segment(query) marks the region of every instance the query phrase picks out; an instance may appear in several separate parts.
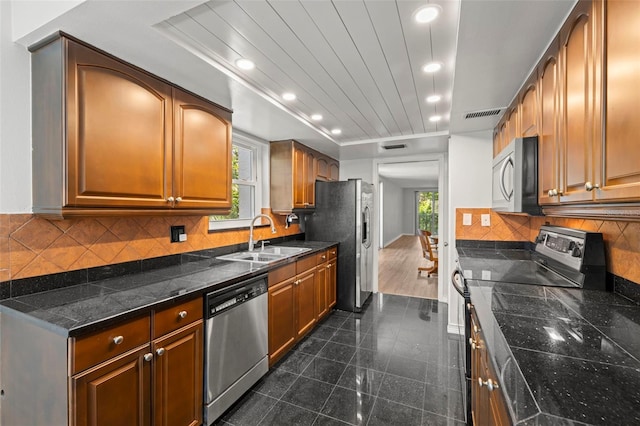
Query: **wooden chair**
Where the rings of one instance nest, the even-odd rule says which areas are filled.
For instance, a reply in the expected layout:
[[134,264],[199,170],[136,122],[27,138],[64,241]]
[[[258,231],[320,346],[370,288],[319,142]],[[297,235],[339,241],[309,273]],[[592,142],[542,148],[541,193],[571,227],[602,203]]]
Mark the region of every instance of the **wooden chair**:
[[429,231],[421,230],[419,234],[419,238],[421,243],[423,256],[428,261],[432,262],[432,267],[418,267],[418,276],[422,271],[427,272],[427,277],[429,277],[433,274],[438,274],[438,260],[437,253],[434,253],[430,240],[431,233]]

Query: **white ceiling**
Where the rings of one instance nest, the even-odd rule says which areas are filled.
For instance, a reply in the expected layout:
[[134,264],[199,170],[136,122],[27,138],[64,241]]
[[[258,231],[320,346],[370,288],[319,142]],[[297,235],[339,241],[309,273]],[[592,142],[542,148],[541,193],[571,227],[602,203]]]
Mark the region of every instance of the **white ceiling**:
[[[115,0],[12,1],[13,39],[27,47],[59,29],[139,66],[234,111],[233,127],[266,140],[294,139],[341,160],[416,155],[447,151],[448,134],[491,129],[499,117],[463,120],[464,112],[507,106],[576,0],[432,0],[442,6],[441,19],[427,26],[413,22],[412,14],[425,0],[308,0],[298,1],[214,0],[205,3],[197,0]],[[443,62],[444,70],[434,75],[423,74],[420,66],[432,59]],[[233,63],[240,56],[250,57],[257,65],[252,72],[242,72]],[[426,96],[437,91],[444,100],[435,106],[424,101]],[[381,145],[406,143],[407,149],[387,152],[380,149]],[[296,92],[297,98],[293,103],[280,100],[284,90]],[[318,112],[325,117],[319,124],[309,121],[309,115]],[[436,113],[446,118],[435,125],[427,120],[429,116]],[[327,134],[334,126],[342,129],[342,135]]]

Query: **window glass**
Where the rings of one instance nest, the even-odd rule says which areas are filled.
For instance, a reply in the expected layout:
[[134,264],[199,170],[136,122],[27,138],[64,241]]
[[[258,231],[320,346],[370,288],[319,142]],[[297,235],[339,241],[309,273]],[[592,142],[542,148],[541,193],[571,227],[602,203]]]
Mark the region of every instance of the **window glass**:
[[265,168],[259,163],[263,160],[261,143],[254,143],[246,138],[234,138],[232,149],[232,207],[229,215],[213,215],[209,217],[209,229],[220,229],[244,226],[260,211],[261,203],[261,177],[261,173]]

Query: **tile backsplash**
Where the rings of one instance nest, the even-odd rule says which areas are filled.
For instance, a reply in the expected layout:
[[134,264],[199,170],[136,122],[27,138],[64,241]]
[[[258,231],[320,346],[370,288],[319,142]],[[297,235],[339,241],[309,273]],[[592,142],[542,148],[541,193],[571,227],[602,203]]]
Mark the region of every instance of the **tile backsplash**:
[[[534,241],[540,226],[546,223],[554,225],[602,233],[604,238],[608,272],[633,282],[640,283],[640,222],[632,222],[609,220],[599,220],[572,218],[542,217],[508,214],[500,214],[493,212],[488,208],[457,208],[456,213],[456,239],[469,240],[526,241]],[[472,224],[468,226],[462,225],[464,212],[472,215]],[[481,226],[481,214],[490,214],[490,226]]]
[[[63,220],[48,220],[29,214],[0,214],[0,282],[151,258],[237,244],[248,241],[249,230],[245,228],[212,232],[208,232],[208,216],[154,216],[87,218]],[[274,219],[277,235],[272,235],[269,227],[259,227],[254,230],[254,237],[258,240],[300,234],[300,228],[296,223],[285,229],[284,216],[270,215]],[[188,240],[181,243],[170,243],[169,232],[171,225],[184,225]],[[263,209],[263,213],[270,214],[270,209]]]

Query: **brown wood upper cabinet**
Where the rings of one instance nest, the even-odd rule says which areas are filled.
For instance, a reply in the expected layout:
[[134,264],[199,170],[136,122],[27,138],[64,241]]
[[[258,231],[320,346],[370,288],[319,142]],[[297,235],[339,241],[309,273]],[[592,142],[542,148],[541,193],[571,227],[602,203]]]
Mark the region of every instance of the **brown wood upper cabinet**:
[[[604,14],[604,18],[600,20],[605,26],[599,30],[604,34],[604,53],[597,56],[603,66],[602,72],[604,87],[603,102],[596,102],[596,107],[604,103],[604,141],[596,146],[594,151],[596,156],[593,186],[598,185],[593,191],[595,200],[617,200],[621,201],[640,200],[640,152],[637,141],[640,130],[640,122],[637,117],[640,106],[640,98],[637,93],[637,89],[640,85],[640,52],[637,48],[640,44],[640,2],[633,1],[609,0],[596,2],[595,14]],[[601,128],[596,126],[594,131],[602,133]]]
[[186,92],[144,71],[74,40],[61,36],[33,50],[32,61],[33,114],[33,200],[35,213],[59,217],[78,215],[150,213],[157,211],[176,213],[181,211],[227,212],[231,205],[231,112]]
[[339,165],[338,161],[293,140],[271,141],[270,148],[270,191],[272,211],[277,214],[288,214],[294,209],[306,209],[315,207],[315,180],[329,181],[338,180]]

